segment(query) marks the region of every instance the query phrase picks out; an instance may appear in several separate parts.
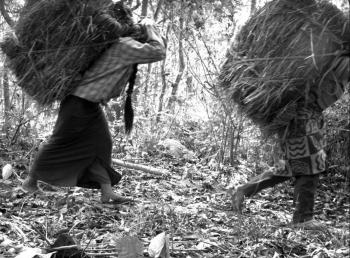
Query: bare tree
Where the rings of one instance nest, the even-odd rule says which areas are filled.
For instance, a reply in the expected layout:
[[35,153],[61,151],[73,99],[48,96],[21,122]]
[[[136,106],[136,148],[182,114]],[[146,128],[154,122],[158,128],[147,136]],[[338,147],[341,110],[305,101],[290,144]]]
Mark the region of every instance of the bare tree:
[[[2,82],[3,90],[4,116],[4,120],[3,131],[4,131],[6,135],[8,135],[8,131],[10,127],[10,116],[9,118],[10,112],[10,92],[9,83],[8,72],[8,68],[5,63],[3,72],[2,77],[3,75]],[[0,12],[7,24],[11,27],[13,27],[15,23],[13,19],[10,16],[5,7],[5,2],[4,0],[0,0]]]
[[251,5],[250,14],[253,15],[251,14],[255,13],[256,9],[256,3],[257,5],[256,0],[251,0]]
[[168,108],[170,111],[173,107],[177,95],[179,84],[183,76],[184,70],[185,70],[184,51],[183,43],[185,26],[184,17],[185,13],[181,12],[179,19],[178,45],[178,49],[179,65],[178,72],[176,77],[175,82],[173,82],[171,86],[172,88],[171,95],[168,104]]
[[[161,69],[162,87],[161,93],[159,99],[158,114],[157,112],[156,122],[159,122],[160,120],[161,113],[163,109],[163,105],[165,93],[167,87],[166,76],[167,76],[165,68],[166,60],[165,58],[162,62]],[[169,23],[167,28],[166,35],[166,40],[168,40],[168,37],[171,26],[171,24]],[[159,0],[161,1],[163,0]]]
[[147,17],[148,4],[148,0],[142,0],[141,14],[141,18]]
[[4,112],[4,122],[3,127],[2,129],[6,136],[8,136],[8,132],[10,127],[10,94],[9,83],[8,72],[6,67],[4,67],[2,82],[3,90],[3,94]]
[[156,11],[155,9],[154,15],[153,17],[155,21],[157,21],[159,16],[160,10],[161,12],[161,7],[163,6],[164,0],[159,0],[157,6]]

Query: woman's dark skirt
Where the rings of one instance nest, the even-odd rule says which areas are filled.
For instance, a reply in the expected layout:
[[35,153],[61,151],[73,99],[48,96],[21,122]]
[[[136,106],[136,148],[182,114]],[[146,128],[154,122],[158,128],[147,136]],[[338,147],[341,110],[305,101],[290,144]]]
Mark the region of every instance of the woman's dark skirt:
[[99,162],[107,171],[112,185],[117,184],[122,176],[111,167],[111,161],[112,141],[105,116],[99,104],[91,102],[75,96],[68,96],[61,104],[57,120],[52,135],[48,141],[39,152],[35,160],[30,173],[40,180],[53,185],[64,186],[78,186],[88,188],[100,188],[99,183],[92,180],[92,178],[89,174],[89,167],[95,162]]

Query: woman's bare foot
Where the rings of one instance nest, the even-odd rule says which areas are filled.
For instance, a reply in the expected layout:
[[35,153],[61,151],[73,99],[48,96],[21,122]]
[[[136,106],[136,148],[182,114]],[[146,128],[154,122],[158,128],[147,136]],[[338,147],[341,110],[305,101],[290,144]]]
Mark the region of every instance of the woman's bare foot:
[[126,198],[118,194],[114,193],[111,185],[109,184],[101,184],[101,202],[104,203],[112,203],[116,204],[129,203],[133,201],[132,199],[128,198]]
[[38,183],[37,179],[34,178],[30,176],[29,176],[23,181],[22,186],[22,188],[25,192],[32,193],[41,191],[39,187],[38,188]]

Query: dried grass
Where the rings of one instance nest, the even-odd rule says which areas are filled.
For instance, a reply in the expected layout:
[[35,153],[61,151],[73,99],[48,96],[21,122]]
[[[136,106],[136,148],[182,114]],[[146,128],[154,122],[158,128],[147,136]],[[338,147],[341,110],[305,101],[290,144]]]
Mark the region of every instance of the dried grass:
[[83,73],[94,61],[113,41],[118,40],[118,35],[111,35],[92,22],[95,14],[105,8],[105,4],[112,1],[88,0],[40,0],[38,1],[27,1],[21,13],[13,34],[9,34],[1,45],[2,50],[7,56],[7,63],[16,76],[20,87],[42,105],[48,105],[57,100],[61,100],[76,87]]
[[303,0],[277,0],[268,3],[254,14],[242,28],[229,52],[219,77],[219,83],[226,97],[238,104],[240,110],[255,122],[268,136],[284,129],[295,116],[299,105],[312,105],[311,92],[317,89],[324,79],[328,79],[329,69],[338,59],[345,41],[350,42],[349,21],[341,11],[327,1]]

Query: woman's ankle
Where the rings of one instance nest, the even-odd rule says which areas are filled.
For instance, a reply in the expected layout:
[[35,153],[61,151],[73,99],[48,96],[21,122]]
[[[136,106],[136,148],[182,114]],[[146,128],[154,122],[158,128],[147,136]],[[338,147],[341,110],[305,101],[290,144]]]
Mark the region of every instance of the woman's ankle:
[[114,193],[112,188],[111,184],[104,184],[100,183],[101,191],[101,193],[102,195],[107,194],[112,194]]
[[22,184],[22,188],[26,191],[30,192],[34,192],[40,190],[38,186],[38,179],[34,176],[32,175],[28,175],[26,179],[24,180]]

